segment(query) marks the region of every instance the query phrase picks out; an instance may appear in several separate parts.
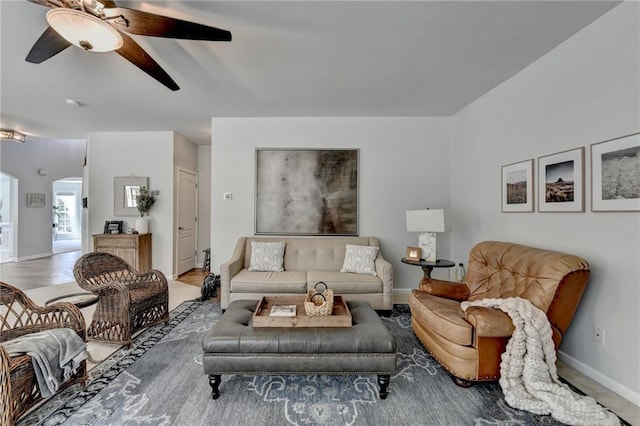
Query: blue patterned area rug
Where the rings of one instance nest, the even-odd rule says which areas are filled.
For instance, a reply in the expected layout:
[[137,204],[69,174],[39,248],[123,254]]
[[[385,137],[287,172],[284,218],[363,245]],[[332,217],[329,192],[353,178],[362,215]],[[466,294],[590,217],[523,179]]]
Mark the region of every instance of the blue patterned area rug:
[[74,425],[374,425],[559,425],[551,416],[540,416],[511,408],[505,403],[498,383],[479,384],[467,389],[456,386],[445,371],[431,358],[413,334],[407,305],[397,305],[389,318],[383,319],[398,342],[398,363],[396,372],[391,378],[388,398],[380,401],[378,394],[377,375],[361,375],[345,376],[305,375],[259,376],[226,375],[222,377],[220,399],[212,400],[208,377],[203,373],[201,340],[221,314],[219,303],[203,302],[185,302],[171,313],[169,324],[151,327],[137,336],[130,348],[123,348],[90,371],[87,389],[74,386],[48,400],[21,420],[19,425],[55,425],[63,423]]

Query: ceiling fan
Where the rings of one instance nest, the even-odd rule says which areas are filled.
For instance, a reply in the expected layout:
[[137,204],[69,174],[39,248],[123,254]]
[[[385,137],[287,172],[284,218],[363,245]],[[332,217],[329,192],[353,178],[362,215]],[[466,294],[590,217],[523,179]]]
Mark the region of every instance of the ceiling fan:
[[175,82],[154,59],[137,44],[127,33],[139,35],[192,40],[219,41],[231,41],[232,37],[230,31],[182,20],[117,6],[113,0],[28,0],[31,2],[51,8],[46,15],[49,26],[35,43],[26,58],[26,62],[40,63],[52,57],[73,44],[87,51],[102,52],[114,51],[124,58],[173,91],[180,90]]

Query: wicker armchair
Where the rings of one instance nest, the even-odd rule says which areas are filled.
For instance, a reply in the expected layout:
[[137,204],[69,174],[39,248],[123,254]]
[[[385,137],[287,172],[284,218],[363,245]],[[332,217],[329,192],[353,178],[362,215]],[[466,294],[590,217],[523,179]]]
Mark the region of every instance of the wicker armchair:
[[[8,284],[0,282],[0,343],[28,334],[58,328],[69,328],[75,330],[85,342],[85,321],[79,309],[71,303],[59,303],[46,307],[41,307],[36,304],[20,290]],[[10,426],[27,411],[43,399],[38,388],[30,355],[10,356],[0,344],[0,426]],[[82,361],[71,378],[61,385],[59,391],[80,382],[83,386],[86,380],[86,361]]]
[[139,272],[121,258],[106,252],[91,252],[80,257],[76,262],[74,268],[74,276],[79,286],[100,296],[91,323],[87,330],[87,339],[129,345],[133,336],[137,331],[154,324],[168,321],[168,285],[164,274],[157,270]]

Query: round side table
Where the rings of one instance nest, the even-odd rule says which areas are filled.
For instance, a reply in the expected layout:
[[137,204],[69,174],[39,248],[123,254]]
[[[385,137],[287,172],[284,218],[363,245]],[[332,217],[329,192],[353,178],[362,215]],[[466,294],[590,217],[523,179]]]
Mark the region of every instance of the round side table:
[[416,261],[403,258],[402,257],[401,261],[406,264],[416,266],[420,266],[424,272],[424,276],[420,282],[420,284],[424,283],[425,284],[431,280],[431,273],[434,268],[450,268],[455,266],[455,262],[448,260],[440,259],[435,262],[430,262],[423,260]]

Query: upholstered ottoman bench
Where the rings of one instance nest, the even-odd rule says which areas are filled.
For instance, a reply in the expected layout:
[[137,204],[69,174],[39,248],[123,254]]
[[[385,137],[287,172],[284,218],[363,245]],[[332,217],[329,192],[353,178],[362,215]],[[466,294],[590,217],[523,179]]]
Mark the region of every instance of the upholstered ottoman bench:
[[213,400],[220,396],[219,386],[222,374],[266,375],[271,374],[377,374],[380,399],[386,399],[391,374],[395,372],[396,362],[396,342],[378,315],[366,301],[347,301],[352,317],[352,327],[330,328],[253,328],[252,319],[258,300],[239,300],[231,303],[222,316],[203,339],[203,369],[209,377]]

